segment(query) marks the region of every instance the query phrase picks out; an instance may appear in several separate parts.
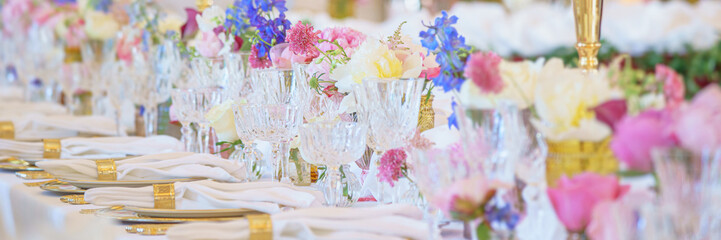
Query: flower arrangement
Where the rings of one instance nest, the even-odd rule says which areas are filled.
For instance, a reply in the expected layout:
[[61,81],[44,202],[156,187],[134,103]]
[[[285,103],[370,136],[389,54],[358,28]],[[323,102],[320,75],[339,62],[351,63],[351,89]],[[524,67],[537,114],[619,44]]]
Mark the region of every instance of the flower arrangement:
[[285,42],[286,32],[290,27],[290,21],[286,19],[285,13],[287,9],[285,5],[285,0],[244,0],[240,1],[236,1],[232,7],[226,12],[228,16],[224,24],[237,34],[251,26],[254,30],[250,39],[251,49],[251,54],[249,58],[251,67],[256,68],[266,68],[272,66],[270,51],[272,47]]
[[421,135],[420,129],[417,129],[416,133],[409,141],[406,147],[388,150],[380,157],[377,176],[380,182],[387,182],[392,188],[399,179],[399,178],[404,177],[410,180],[408,172],[410,167],[406,160],[408,156],[407,152],[413,149],[424,150],[430,149],[435,144]]
[[181,49],[187,50],[186,54],[191,58],[195,57],[216,58],[232,52],[236,52],[240,50],[244,42],[243,37],[235,34],[242,31],[229,24],[228,18],[233,18],[233,12],[228,9],[225,10],[218,6],[213,6],[204,9],[202,13],[190,8],[186,9],[187,19],[186,23],[180,27],[180,34],[176,37],[179,43]]

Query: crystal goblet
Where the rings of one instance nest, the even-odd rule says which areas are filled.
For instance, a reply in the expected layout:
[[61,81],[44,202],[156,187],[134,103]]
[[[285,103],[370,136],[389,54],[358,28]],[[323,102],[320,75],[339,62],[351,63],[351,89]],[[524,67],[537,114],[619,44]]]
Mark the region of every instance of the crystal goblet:
[[323,192],[325,196],[327,205],[337,207],[347,206],[350,202],[346,199],[353,196],[344,196],[344,188],[349,187],[343,185],[341,181],[341,173],[339,169],[341,165],[350,163],[361,157],[365,151],[367,130],[365,126],[358,123],[348,122],[323,121],[303,124],[300,128],[300,137],[301,143],[299,148],[300,152],[305,160],[313,164],[320,165],[326,165],[328,171],[325,179]]
[[293,104],[297,105],[302,104],[299,93],[297,90],[297,79],[295,78],[292,70],[273,69],[253,69],[251,72],[251,83],[253,90],[253,98],[264,103],[271,104]]
[[272,164],[273,166],[273,179],[276,181],[290,182],[286,167],[289,158],[290,148],[290,142],[298,133],[298,128],[302,121],[301,108],[295,105],[289,104],[241,104],[238,109],[237,116],[242,123],[248,128],[251,133],[256,135],[259,140],[271,142],[273,158]]
[[192,59],[190,63],[194,79],[193,85],[204,87],[221,87],[227,91],[226,97],[230,99],[236,99],[240,98],[246,81],[245,75],[247,58],[243,58],[243,55],[231,53],[219,57],[211,58],[200,57]]
[[193,132],[190,124],[197,121],[198,116],[194,116],[192,108],[195,95],[194,90],[190,89],[172,89],[171,96],[173,103],[173,109],[174,113],[181,125],[181,140],[184,146],[185,151],[192,152],[200,152],[194,140]]
[[262,176],[264,163],[261,151],[257,149],[257,145],[255,142],[257,136],[254,131],[252,131],[254,124],[254,118],[243,118],[242,113],[240,113],[241,104],[236,104],[233,106],[233,110],[236,132],[239,138],[243,143],[243,147],[233,152],[233,154],[228,158],[243,163],[246,167],[248,177],[250,181],[258,180]]
[[329,96],[311,87],[310,80],[311,74],[308,70],[308,64],[297,64],[293,63],[293,76],[296,80],[298,94],[305,107],[303,111],[304,118],[308,121],[329,121],[335,119],[339,114],[340,104],[343,97],[337,96]]
[[[367,140],[368,144],[375,152],[371,162],[371,172],[369,176],[375,177],[378,172],[378,162],[383,153],[388,150],[400,147],[415,134],[420,107],[421,93],[425,79],[420,78],[398,79],[365,78],[362,83],[353,85],[353,89],[357,107],[358,119],[360,123],[365,124],[368,128]],[[378,191],[376,198],[379,202],[384,202],[383,185],[377,181]]]
[[187,110],[190,117],[198,126],[197,136],[196,140],[197,152],[202,153],[209,153],[210,129],[209,122],[205,116],[210,111],[213,106],[221,104],[224,98],[224,90],[220,87],[203,87],[205,88],[188,89],[184,90],[182,94],[186,94],[187,99],[185,101],[189,104]]

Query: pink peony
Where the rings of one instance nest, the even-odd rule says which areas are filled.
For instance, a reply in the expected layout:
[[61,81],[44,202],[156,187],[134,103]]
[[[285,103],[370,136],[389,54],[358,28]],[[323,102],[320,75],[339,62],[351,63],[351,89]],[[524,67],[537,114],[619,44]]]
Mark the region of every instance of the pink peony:
[[202,32],[201,39],[196,44],[196,48],[200,55],[204,57],[209,58],[217,57],[218,53],[219,53],[223,46],[222,42],[214,32]]
[[639,209],[644,204],[653,201],[654,197],[654,193],[648,190],[644,190],[636,192],[629,192],[615,201],[611,200],[605,200],[598,203],[594,208],[592,212],[592,217],[586,232],[590,239],[599,240],[634,239],[634,234],[636,223],[635,211]]
[[615,176],[603,176],[592,173],[581,173],[570,179],[564,176],[559,180],[556,187],[547,189],[547,193],[558,218],[570,232],[580,232],[584,231],[590,221],[593,208],[600,202],[606,200],[615,200],[629,190],[629,186],[620,186]]
[[611,144],[611,148],[616,156],[627,165],[630,169],[639,171],[648,172],[652,170],[651,150],[655,148],[676,146],[677,142],[673,132],[673,121],[670,112],[666,111],[652,110],[648,110],[636,116],[628,116],[622,119],[617,125]]
[[309,25],[304,24],[299,21],[298,23],[288,30],[286,39],[289,44],[289,48],[294,54],[299,55],[306,56],[312,59],[318,56],[319,52],[315,45],[318,43],[319,37],[321,32],[314,29],[312,25],[308,24]]
[[272,63],[270,59],[267,57],[262,58],[258,58],[258,49],[254,46],[252,47],[251,48],[251,53],[248,60],[249,60],[250,66],[253,68],[260,69],[272,67]]
[[377,176],[381,182],[385,181],[386,182],[393,186],[395,181],[398,181],[399,178],[403,176],[403,168],[405,168],[407,155],[405,151],[399,148],[400,149],[393,149],[388,151],[383,154],[379,162],[378,172]]
[[424,68],[421,73],[419,77],[423,78],[430,79],[437,77],[440,73],[440,67],[434,67],[432,68]]
[[500,75],[499,66],[501,62],[501,58],[493,52],[484,53],[482,52],[478,52],[469,56],[464,72],[464,76],[468,79],[472,80],[481,90],[484,93],[499,93],[504,87],[504,83]]
[[312,60],[307,57],[303,55],[298,55],[293,53],[290,49],[288,43],[282,43],[272,47],[269,53],[273,66],[280,69],[289,69],[292,67],[292,63],[306,63]]
[[141,42],[141,38],[139,36],[131,39],[128,38],[131,36],[125,36],[125,37],[118,40],[117,46],[116,50],[117,58],[124,61],[128,63],[132,62],[132,50],[133,48],[138,46]]
[[721,87],[714,85],[709,85],[695,96],[691,103],[687,106],[680,109],[679,117],[676,123],[675,130],[679,140],[682,146],[687,149],[698,155],[706,148],[717,148],[721,147]]
[[[32,9],[33,5],[31,0],[8,0],[3,4],[2,9],[0,13],[2,16],[2,20],[5,26],[5,31],[11,31],[24,29],[26,26],[26,22],[21,22],[23,17],[27,16]],[[22,29],[11,29],[10,30],[11,26],[19,27]]]
[[359,46],[365,41],[366,36],[362,33],[350,28],[346,27],[335,27],[333,28],[327,28],[321,31],[320,38],[330,41],[330,42],[324,42],[317,45],[321,51],[335,50],[338,47],[331,43],[329,43],[337,40],[339,45],[345,49],[347,54],[352,55],[353,50]]
[[677,108],[682,104],[684,100],[685,88],[682,76],[681,76],[675,71],[667,66],[662,64],[657,64],[655,70],[656,78],[664,83],[664,96],[666,101],[666,105],[671,108]]

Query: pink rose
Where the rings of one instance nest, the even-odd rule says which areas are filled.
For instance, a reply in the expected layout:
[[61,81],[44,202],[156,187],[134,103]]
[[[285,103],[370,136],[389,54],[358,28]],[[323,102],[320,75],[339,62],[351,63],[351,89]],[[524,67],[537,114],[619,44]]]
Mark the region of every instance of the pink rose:
[[41,26],[53,27],[57,24],[62,20],[62,14],[58,12],[47,2],[43,2],[36,8],[32,11],[31,16],[33,22],[38,24]]
[[204,57],[209,58],[217,57],[218,53],[219,53],[223,46],[222,42],[214,32],[202,32],[201,39],[196,44],[196,48],[200,55]]
[[586,233],[592,240],[598,240],[634,239],[634,228],[636,225],[636,219],[635,212],[644,204],[654,200],[654,193],[648,190],[633,192],[629,192],[615,201],[607,200],[602,201],[595,206],[592,213],[592,218],[587,229]]
[[494,190],[501,188],[511,188],[508,185],[497,181],[490,181],[481,175],[473,177],[455,181],[449,188],[436,194],[431,201],[435,206],[448,215],[455,214],[453,215],[459,216],[472,217],[475,211],[479,209],[495,192]]
[[138,46],[141,42],[141,38],[139,36],[131,39],[128,38],[131,36],[124,36],[124,37],[118,40],[116,52],[117,56],[117,58],[124,61],[128,63],[132,62],[132,49]]
[[639,171],[648,172],[652,170],[651,150],[654,148],[677,146],[677,142],[673,130],[673,120],[669,111],[648,110],[636,116],[626,116],[618,123],[610,146],[616,157],[627,165],[630,169]]
[[484,53],[482,52],[476,52],[478,53],[471,54],[468,59],[464,71],[464,76],[480,88],[482,93],[498,93],[504,89],[504,83],[500,75],[499,65],[501,62],[501,58],[493,52]]
[[593,109],[597,119],[607,125],[615,131],[617,123],[621,120],[626,116],[627,110],[627,105],[626,100],[622,99],[618,99],[614,100],[609,100],[594,108]]
[[288,43],[282,43],[275,46],[271,48],[270,53],[271,60],[274,67],[281,69],[289,69],[292,67],[292,63],[307,63],[312,61],[313,57],[309,57],[302,55],[295,54],[291,51]]
[[570,232],[583,232],[590,220],[592,211],[596,204],[604,200],[614,200],[628,191],[629,186],[620,186],[615,176],[603,176],[592,173],[581,173],[570,179],[564,176],[559,180],[556,187],[547,189],[547,193],[557,215],[559,219]]
[[422,78],[431,79],[437,77],[440,73],[440,67],[435,67],[431,68],[426,68],[422,70],[420,76],[418,76]]
[[721,87],[714,85],[709,85],[695,96],[692,102],[688,106],[680,108],[679,116],[675,128],[676,134],[682,146],[696,154],[701,154],[704,148],[716,148],[721,147]]
[[666,101],[666,105],[671,108],[677,108],[682,104],[684,100],[685,88],[684,84],[683,79],[677,72],[667,66],[662,64],[657,64],[655,70],[656,78],[664,83],[664,96]]

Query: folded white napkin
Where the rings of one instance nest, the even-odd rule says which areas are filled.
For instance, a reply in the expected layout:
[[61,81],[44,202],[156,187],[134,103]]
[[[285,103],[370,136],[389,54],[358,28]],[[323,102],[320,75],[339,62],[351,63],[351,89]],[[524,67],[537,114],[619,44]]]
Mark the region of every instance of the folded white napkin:
[[[117,135],[117,131],[115,121],[111,118],[100,116],[84,116],[62,115],[50,115],[46,116],[38,113],[34,113],[21,116],[10,116],[0,115],[0,121],[12,121],[15,129],[15,139],[20,140],[39,140],[45,138],[65,138],[77,136],[113,136]],[[125,135],[125,131],[121,129],[121,134]]]
[[[309,208],[279,213],[271,215],[273,230],[273,239],[321,239],[325,240],[336,239],[372,239],[394,240],[407,239],[429,239],[428,225],[422,219],[422,212],[415,206],[400,204],[393,204],[364,208]],[[167,236],[170,240],[192,239],[248,239],[249,232],[247,219],[226,222],[200,222],[178,225],[168,229]]]
[[[281,206],[297,208],[318,207],[322,205],[323,194],[317,190],[295,187],[289,184],[272,182],[226,183],[221,183],[210,180],[193,182],[175,182],[175,191],[176,209],[187,209],[191,210],[204,209],[214,209],[245,208],[267,213],[275,213],[280,212]],[[153,186],[138,188],[113,187],[89,189],[85,194],[85,200],[95,205],[106,206],[120,205],[149,208],[154,208]]]
[[[213,155],[184,152],[177,152],[173,153],[163,153],[125,159],[116,161],[117,177],[118,180],[151,180],[166,179],[189,178],[207,178],[227,182],[239,182],[245,179],[245,167],[235,162],[224,159]],[[42,161],[35,164],[55,176],[61,178],[81,180],[88,180],[97,179],[97,166],[94,160],[78,159],[71,159],[60,161]]]
[[15,117],[30,114],[57,115],[67,114],[67,109],[63,106],[59,104],[52,102],[8,102],[0,105],[0,116],[6,116]]
[[[164,153],[181,151],[182,145],[179,140],[169,136],[161,136],[141,137],[108,137],[86,138],[69,138],[61,140],[61,158],[66,159],[79,158],[92,159],[117,158],[136,155],[135,156],[159,153]],[[29,142],[0,139],[0,155],[11,156],[29,159],[35,159],[42,158],[43,154],[43,143],[39,142]]]

